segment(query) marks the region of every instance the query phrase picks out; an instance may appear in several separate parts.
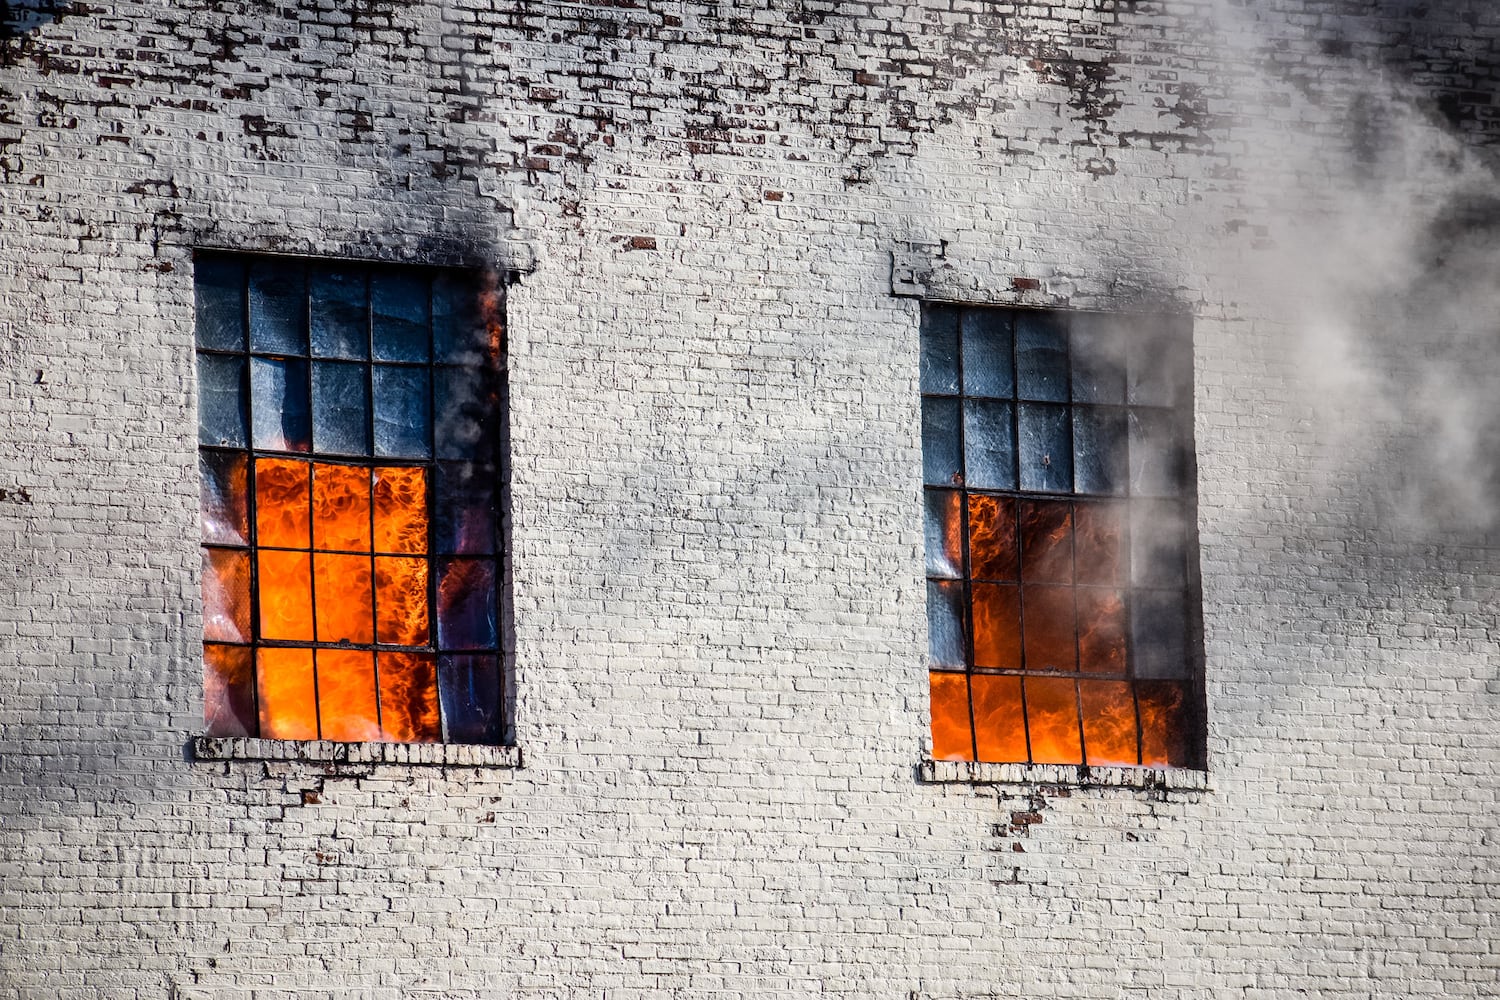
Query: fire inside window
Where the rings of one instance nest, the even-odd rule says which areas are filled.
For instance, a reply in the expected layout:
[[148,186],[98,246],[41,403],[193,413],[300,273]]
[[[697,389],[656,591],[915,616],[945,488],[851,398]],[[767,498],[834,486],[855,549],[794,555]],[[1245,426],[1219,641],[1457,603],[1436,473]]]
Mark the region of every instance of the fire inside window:
[[1090,765],[1201,766],[1203,748],[1201,651],[1191,433],[1191,342],[1182,320],[930,305],[923,310],[921,337],[922,423],[933,753],[938,759]]
[[499,631],[501,548],[497,502],[504,471],[501,429],[504,390],[498,291],[470,273],[200,253],[195,264],[203,564],[205,717],[208,734],[306,740],[499,743],[503,737],[503,684]]

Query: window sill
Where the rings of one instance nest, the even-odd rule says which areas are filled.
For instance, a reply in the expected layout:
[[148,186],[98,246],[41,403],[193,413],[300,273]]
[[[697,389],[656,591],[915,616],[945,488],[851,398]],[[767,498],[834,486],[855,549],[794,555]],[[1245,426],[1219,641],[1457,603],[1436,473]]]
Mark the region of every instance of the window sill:
[[199,736],[192,740],[194,759],[202,761],[279,761],[321,764],[391,764],[452,767],[518,768],[523,765],[520,747],[461,744],[307,741]]
[[1037,765],[933,760],[924,758],[918,766],[919,782],[931,784],[959,784],[982,785],[1010,784],[1025,785],[1057,785],[1084,788],[1116,788],[1149,791],[1210,791],[1209,777],[1206,772],[1186,769],[1157,769],[1141,767],[1090,767],[1075,765]]

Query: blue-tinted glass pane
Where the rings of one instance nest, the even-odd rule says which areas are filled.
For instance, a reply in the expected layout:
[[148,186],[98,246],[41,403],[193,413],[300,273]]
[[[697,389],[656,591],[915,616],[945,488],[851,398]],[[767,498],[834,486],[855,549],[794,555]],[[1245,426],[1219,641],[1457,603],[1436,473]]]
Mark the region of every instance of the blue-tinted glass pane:
[[1133,410],[1129,414],[1129,443],[1130,489],[1132,494],[1148,496],[1176,496],[1184,493],[1187,477],[1187,459],[1179,432],[1179,422],[1175,413],[1164,410]]
[[924,524],[926,563],[926,574],[930,577],[957,579],[962,576],[962,546],[961,495],[958,491],[944,490],[926,490]]
[[313,270],[309,276],[311,332],[312,351],[315,356],[354,359],[368,358],[369,325],[366,280],[364,272],[352,269],[320,269]]
[[964,420],[965,472],[967,485],[978,488],[1011,489],[1015,488],[1015,435],[1011,403],[985,400],[966,400],[964,404]]
[[1133,592],[1131,613],[1132,663],[1134,675],[1142,679],[1178,679],[1188,677],[1188,653],[1186,599],[1183,591],[1138,591]]
[[197,346],[208,349],[240,351],[245,350],[244,267],[238,262],[210,257],[196,259],[194,266]]
[[436,469],[436,519],[434,531],[435,552],[446,554],[486,554],[495,551],[494,542],[496,515],[495,499],[498,489],[498,476],[493,466],[475,463],[443,462]]
[[992,396],[1011,396],[1014,390],[1014,372],[1011,321],[1012,313],[1006,310],[990,309],[972,309],[964,311],[962,319],[962,361],[964,392],[969,395]]
[[434,374],[436,452],[438,458],[458,459],[481,458],[493,453],[495,446],[492,430],[497,403],[491,396],[483,370],[468,368],[438,368]]
[[1015,321],[1017,368],[1017,392],[1021,399],[1066,402],[1069,397],[1069,377],[1065,328],[1061,319],[1051,314],[1018,312]]
[[314,362],[313,367],[313,413],[315,450],[321,454],[368,455],[370,451],[368,439],[370,424],[369,395],[365,365],[351,362]]
[[922,309],[920,340],[920,384],[922,393],[955,394],[959,391],[958,368],[958,311],[950,307],[934,306]]
[[1124,338],[1125,326],[1119,318],[1095,314],[1081,314],[1073,318],[1071,326],[1070,353],[1073,401],[1118,404],[1125,401],[1126,342]]
[[929,665],[934,668],[945,667],[963,668],[966,664],[966,646],[963,611],[963,589],[960,582],[928,581]]
[[491,654],[449,654],[439,657],[438,680],[442,716],[446,725],[447,741],[457,743],[498,744],[503,736],[501,676],[498,657]]
[[1130,539],[1131,580],[1137,586],[1166,587],[1181,587],[1186,581],[1188,527],[1185,507],[1178,502],[1142,500],[1131,502]]
[[1077,492],[1093,494],[1119,494],[1125,491],[1127,475],[1126,424],[1124,410],[1113,408],[1076,407],[1073,412],[1074,466]]
[[443,274],[435,278],[432,287],[433,331],[436,361],[448,363],[477,366],[485,362],[489,343],[489,332],[479,310],[476,291],[473,282],[456,275]]
[[214,446],[243,447],[247,445],[248,429],[244,393],[245,362],[243,358],[206,355],[199,354],[198,359],[198,379],[200,444]]
[[960,455],[959,401],[954,398],[927,397],[922,400],[922,435],[924,482],[930,485],[952,486],[959,483],[961,474]]
[[301,264],[279,261],[256,261],[250,265],[249,286],[250,345],[252,351],[276,354],[307,354],[304,272]]
[[445,559],[439,561],[440,571],[438,586],[438,640],[442,649],[494,649],[498,644],[498,628],[494,562],[490,559]]
[[377,365],[374,369],[374,443],[376,455],[381,457],[430,458],[430,396],[427,370]]
[[252,438],[254,446],[259,449],[305,452],[310,450],[310,418],[308,372],[307,362],[299,359],[278,360],[253,358],[251,368]]
[[1069,410],[1065,405],[1019,404],[1018,420],[1020,484],[1022,490],[1048,492],[1069,492],[1072,488],[1072,451],[1069,432]]
[[423,275],[391,271],[382,271],[374,274],[371,280],[371,301],[373,312],[373,340],[376,360],[393,361],[426,362],[429,358],[429,279]]

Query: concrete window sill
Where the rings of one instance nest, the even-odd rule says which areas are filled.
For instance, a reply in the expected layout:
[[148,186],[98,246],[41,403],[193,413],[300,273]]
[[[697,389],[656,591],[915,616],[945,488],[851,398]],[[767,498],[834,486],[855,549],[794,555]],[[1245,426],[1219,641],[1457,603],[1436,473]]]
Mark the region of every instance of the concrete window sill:
[[917,769],[922,783],[988,785],[1008,784],[1025,785],[1056,785],[1086,788],[1116,788],[1149,791],[1211,791],[1208,774],[1202,771],[1182,769],[1157,769],[1137,767],[1088,767],[1073,765],[1042,765],[983,763],[924,759]]
[[308,741],[198,736],[191,741],[195,759],[206,761],[280,761],[319,764],[390,764],[450,767],[516,768],[523,766],[520,747],[458,744]]

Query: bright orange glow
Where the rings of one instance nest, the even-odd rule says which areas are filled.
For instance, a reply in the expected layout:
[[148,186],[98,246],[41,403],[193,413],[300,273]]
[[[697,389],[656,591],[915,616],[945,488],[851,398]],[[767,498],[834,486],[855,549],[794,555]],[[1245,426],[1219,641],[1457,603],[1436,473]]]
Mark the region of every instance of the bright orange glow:
[[1021,678],[1011,676],[974,674],[970,679],[972,692],[975,732],[979,760],[997,762],[1027,762],[1027,750],[1021,700]]
[[386,740],[400,742],[435,742],[441,740],[436,679],[436,657],[431,654],[403,653],[380,653],[379,658],[379,684],[382,730]]
[[1123,505],[1117,503],[1081,502],[1075,506],[1076,533],[1075,538],[1076,554],[1075,559],[1078,582],[1086,584],[1114,585],[1124,582],[1122,531],[1124,520]]
[[373,642],[373,597],[371,583],[371,561],[369,556],[317,554],[313,555],[317,637],[319,642],[342,642],[368,644]]
[[1076,592],[1080,670],[1085,672],[1123,674],[1125,670],[1126,646],[1124,601],[1118,591],[1081,588]]
[[370,469],[324,463],[313,465],[313,547],[322,550],[366,552],[371,551]]
[[423,645],[429,641],[428,580],[429,565],[426,559],[420,558],[379,556],[375,558],[377,632],[378,642],[402,645]]
[[206,733],[211,736],[248,736],[254,733],[251,657],[251,649],[246,646],[204,645],[204,717]]
[[972,596],[974,639],[974,664],[981,667],[1019,668],[1021,664],[1021,616],[1019,589],[1016,585],[975,583],[971,587]]
[[1070,504],[1066,501],[1050,500],[1021,500],[1018,505],[1020,522],[1022,579],[1030,583],[1072,583],[1073,577],[1072,518]]
[[1086,763],[1092,766],[1113,765],[1135,765],[1137,761],[1136,713],[1129,683],[1122,681],[1083,681],[1080,690],[1082,705]]
[[204,638],[209,641],[250,642],[250,591],[249,554],[244,550],[205,548],[203,552],[202,582]]
[[969,761],[973,758],[966,674],[956,673],[930,672],[930,686],[933,750],[933,759]]
[[1022,587],[1024,618],[1024,644],[1025,666],[1028,670],[1059,670],[1071,672],[1076,669],[1076,651],[1074,629],[1074,589],[1067,586],[1038,585]]
[[261,638],[310,642],[314,639],[309,555],[305,552],[261,551],[257,555]]
[[1137,686],[1142,738],[1142,764],[1155,767],[1192,765],[1187,739],[1186,697],[1183,685],[1174,682],[1138,681]]
[[257,545],[306,549],[310,547],[309,490],[309,462],[272,458],[259,458],[255,464]]
[[342,741],[373,741],[381,738],[378,717],[375,676],[375,654],[367,651],[322,649],[316,653],[319,719],[323,739]]
[[1014,580],[1018,575],[1018,561],[1015,502],[1011,499],[972,493],[968,496],[970,544],[971,578],[985,580]]
[[478,296],[481,320],[485,327],[487,336],[488,358],[492,364],[498,363],[503,345],[504,330],[500,280],[498,274],[486,273]]
[[418,467],[377,467],[374,476],[375,551],[379,552],[409,554],[425,552],[428,533],[426,470]]
[[1079,719],[1074,680],[1070,678],[1027,677],[1024,681],[1027,722],[1030,736],[1032,760],[1037,763],[1077,764],[1083,762],[1080,740]]
[[257,654],[257,684],[259,707],[260,735],[265,738],[303,740],[316,739],[318,735],[315,710],[316,696],[313,668],[313,653],[311,649],[263,648]]

